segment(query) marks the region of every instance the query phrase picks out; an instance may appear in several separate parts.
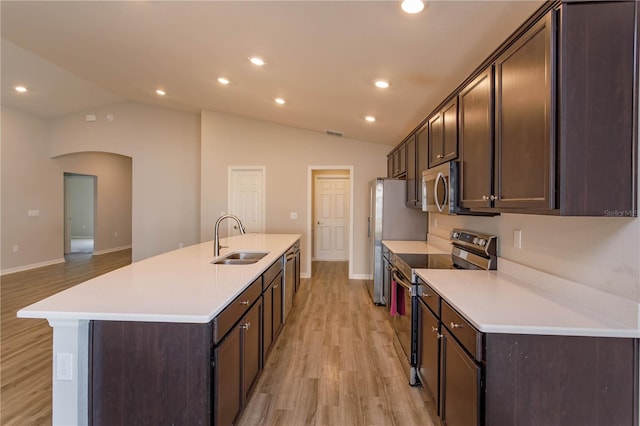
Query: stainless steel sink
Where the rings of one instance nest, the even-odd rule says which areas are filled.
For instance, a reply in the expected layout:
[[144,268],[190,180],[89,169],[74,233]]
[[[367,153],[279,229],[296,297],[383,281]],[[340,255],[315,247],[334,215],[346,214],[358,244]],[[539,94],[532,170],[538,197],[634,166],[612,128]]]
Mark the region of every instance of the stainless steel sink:
[[243,265],[252,264],[257,262],[268,254],[270,252],[232,252],[221,258],[212,261],[211,264],[238,265]]

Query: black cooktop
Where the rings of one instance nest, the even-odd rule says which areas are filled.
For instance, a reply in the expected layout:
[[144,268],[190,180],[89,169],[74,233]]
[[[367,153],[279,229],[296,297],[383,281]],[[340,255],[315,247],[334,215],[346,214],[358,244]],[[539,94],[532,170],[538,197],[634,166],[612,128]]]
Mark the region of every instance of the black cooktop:
[[400,259],[412,269],[455,269],[452,256],[451,254],[399,254],[395,256]]

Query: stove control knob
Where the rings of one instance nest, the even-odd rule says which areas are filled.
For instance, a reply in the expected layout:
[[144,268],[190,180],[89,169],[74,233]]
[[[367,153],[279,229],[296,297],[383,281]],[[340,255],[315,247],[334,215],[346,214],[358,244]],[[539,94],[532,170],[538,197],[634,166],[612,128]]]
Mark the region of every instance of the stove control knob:
[[472,243],[477,245],[479,243],[479,239],[476,237],[474,237],[473,241],[474,242]]
[[458,238],[460,234],[457,232],[452,232],[452,236],[455,240],[456,239]]
[[485,246],[486,242],[486,240],[482,239],[481,238],[478,242],[479,245],[481,246]]

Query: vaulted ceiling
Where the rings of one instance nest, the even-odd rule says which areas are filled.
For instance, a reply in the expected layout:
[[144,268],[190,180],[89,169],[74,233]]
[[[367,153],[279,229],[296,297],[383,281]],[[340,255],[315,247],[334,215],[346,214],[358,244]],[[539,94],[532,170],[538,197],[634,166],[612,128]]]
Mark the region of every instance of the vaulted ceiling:
[[[317,131],[335,130],[350,138],[395,145],[476,68],[505,39],[541,5],[542,1],[432,1],[418,16],[403,13],[396,1],[1,1],[1,27],[2,103],[39,116],[51,118],[74,113],[89,113],[92,108],[124,100],[128,100],[188,111],[212,110]],[[267,64],[258,68],[247,59],[254,54],[263,57]],[[389,89],[377,89],[372,83],[380,77],[391,82]],[[20,83],[30,90],[21,94],[13,90]],[[221,75],[231,81],[226,87],[216,81]],[[364,120],[365,114],[377,117],[373,124]],[[273,101],[277,96],[287,100],[282,106]],[[165,90],[165,97],[155,94],[157,88]]]

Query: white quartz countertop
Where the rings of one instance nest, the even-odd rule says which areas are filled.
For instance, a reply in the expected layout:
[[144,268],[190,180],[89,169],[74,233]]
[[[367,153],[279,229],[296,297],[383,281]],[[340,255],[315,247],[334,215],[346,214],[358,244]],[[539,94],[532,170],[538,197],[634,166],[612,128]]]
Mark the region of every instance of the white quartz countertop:
[[244,265],[213,265],[213,241],[207,242],[166,253],[137,262],[90,280],[35,303],[18,311],[18,317],[29,318],[103,320],[207,323],[211,320],[258,277],[293,244],[301,237],[296,234],[246,234],[221,239],[221,244],[228,247],[221,250],[220,257],[235,251],[268,251],[267,255],[254,264]]
[[504,260],[499,258],[497,271],[449,270],[421,269],[417,271],[418,276],[432,287],[445,300],[481,332],[496,333],[614,337],[640,337],[638,306],[635,302]]

